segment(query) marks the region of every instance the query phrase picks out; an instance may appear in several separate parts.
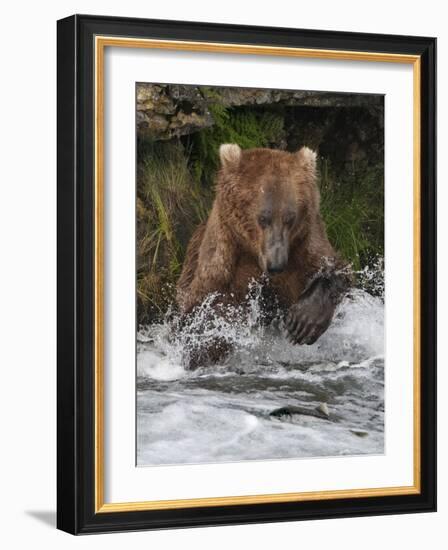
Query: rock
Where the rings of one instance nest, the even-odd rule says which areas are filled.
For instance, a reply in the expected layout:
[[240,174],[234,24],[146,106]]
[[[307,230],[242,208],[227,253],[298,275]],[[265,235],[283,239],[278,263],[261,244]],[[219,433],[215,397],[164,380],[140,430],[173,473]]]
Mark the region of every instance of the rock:
[[157,140],[167,140],[189,134],[213,125],[213,118],[208,109],[208,104],[198,87],[191,86],[138,83],[136,97],[137,123],[138,135]]
[[[333,131],[337,108],[358,107],[370,112],[373,118],[382,118],[383,97],[363,94],[242,88],[201,87],[183,85],[138,83],[136,92],[137,126],[139,134],[155,140],[168,140],[193,133],[213,125],[214,120],[209,107],[214,104],[219,104],[227,108],[266,106],[270,109],[281,109],[310,107],[322,109],[322,117],[318,117],[319,123],[309,124],[301,115],[297,121],[288,114],[288,131],[299,135],[305,130],[308,145],[317,148],[324,139],[329,130]],[[355,136],[346,155],[349,161],[365,154],[359,147],[358,140],[363,144],[367,140],[364,126],[370,129],[371,125],[367,122],[360,127],[359,136]],[[313,113],[313,121],[317,117]],[[345,133],[345,127],[340,132]]]
[[139,111],[137,114],[137,123],[140,123],[144,129],[144,132],[148,135],[155,136],[159,136],[164,134],[167,130],[170,124],[168,120],[163,116],[159,114],[154,113],[151,117],[143,117]]
[[379,95],[373,96],[358,94],[308,91],[298,91],[263,89],[241,88],[206,88],[205,95],[217,101],[218,100],[224,105],[228,107],[254,105],[281,104],[287,106],[335,107],[343,107],[366,106],[370,108],[373,106],[382,106],[383,97]]
[[166,89],[166,86],[139,84],[137,86],[137,111],[146,112],[154,112],[158,114],[172,114],[176,112],[175,104],[169,95],[165,93]]

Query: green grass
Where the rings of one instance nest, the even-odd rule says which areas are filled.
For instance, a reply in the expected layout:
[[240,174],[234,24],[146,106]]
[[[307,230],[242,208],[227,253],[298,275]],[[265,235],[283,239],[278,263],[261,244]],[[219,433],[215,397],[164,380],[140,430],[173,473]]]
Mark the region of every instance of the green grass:
[[180,273],[188,240],[197,225],[206,219],[212,199],[211,193],[200,188],[192,177],[188,165],[188,159],[180,144],[142,142],[139,146],[139,158],[142,159],[138,166],[137,189],[137,306],[139,323],[145,323],[164,314],[169,304],[173,301],[175,283]]
[[336,175],[332,170],[329,162],[321,158],[320,167],[321,212],[326,225],[328,236],[335,249],[351,262],[355,270],[359,270],[370,264],[376,257],[384,255],[384,194],[383,167],[382,163],[372,167],[361,163],[343,171],[341,175]]

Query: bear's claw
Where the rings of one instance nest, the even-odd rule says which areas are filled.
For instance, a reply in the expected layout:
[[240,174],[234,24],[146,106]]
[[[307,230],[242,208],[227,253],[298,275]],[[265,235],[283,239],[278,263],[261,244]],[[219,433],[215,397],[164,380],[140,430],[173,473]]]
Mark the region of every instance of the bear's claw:
[[304,292],[297,303],[290,307],[285,320],[285,325],[288,340],[295,344],[303,344],[312,345],[326,331],[332,320],[335,308],[334,302],[329,297],[325,287],[316,282],[308,290]]

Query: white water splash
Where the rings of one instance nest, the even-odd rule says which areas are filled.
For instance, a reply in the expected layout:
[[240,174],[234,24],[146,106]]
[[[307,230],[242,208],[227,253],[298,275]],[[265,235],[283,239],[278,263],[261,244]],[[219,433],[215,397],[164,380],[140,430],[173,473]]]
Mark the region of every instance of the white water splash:
[[[381,297],[374,297],[361,290],[354,290],[340,305],[330,329],[312,346],[291,345],[278,329],[264,327],[261,323],[260,295],[255,287],[248,295],[248,306],[233,310],[229,316],[213,314],[216,296],[209,296],[189,324],[179,329],[176,319],[144,328],[138,335],[137,362],[137,425],[138,445],[138,465],[214,462],[299,457],[374,454],[383,453],[384,393],[384,307]],[[232,353],[219,364],[190,371],[183,367],[191,346],[213,341],[217,336],[232,346]],[[312,410],[322,402],[327,402],[330,412],[330,421],[303,415],[294,415],[280,420],[269,415],[274,409],[288,405],[300,406]]]

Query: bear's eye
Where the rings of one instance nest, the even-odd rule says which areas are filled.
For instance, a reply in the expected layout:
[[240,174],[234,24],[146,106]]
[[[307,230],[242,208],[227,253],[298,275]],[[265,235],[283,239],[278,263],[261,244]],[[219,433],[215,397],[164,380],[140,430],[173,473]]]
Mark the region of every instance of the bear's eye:
[[265,227],[271,224],[271,217],[266,214],[261,214],[258,218],[258,222],[261,227]]

